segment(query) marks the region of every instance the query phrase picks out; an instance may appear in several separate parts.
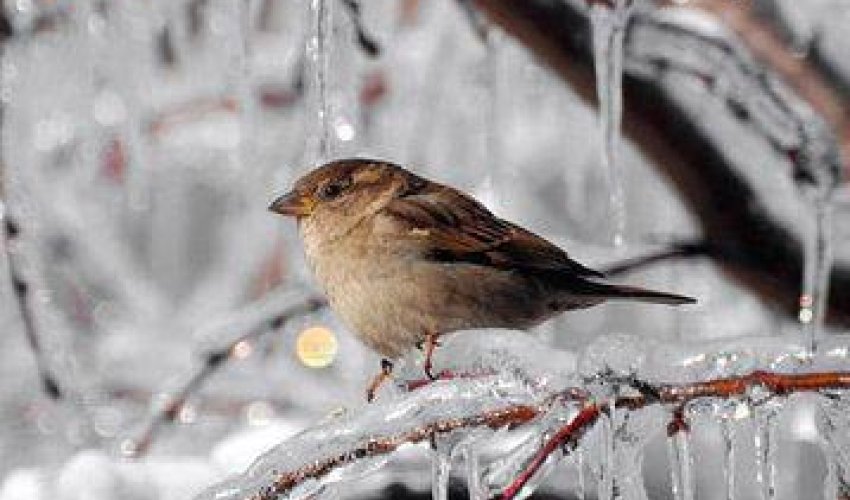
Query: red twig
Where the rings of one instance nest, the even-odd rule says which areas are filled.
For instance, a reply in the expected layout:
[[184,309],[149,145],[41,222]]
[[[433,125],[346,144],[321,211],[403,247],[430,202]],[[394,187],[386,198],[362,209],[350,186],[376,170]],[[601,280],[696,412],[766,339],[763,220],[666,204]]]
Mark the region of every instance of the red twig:
[[600,415],[600,406],[592,404],[583,408],[571,421],[548,440],[516,478],[496,497],[502,500],[512,500],[538,471],[552,453],[561,448],[568,443],[576,443],[583,433],[594,424]]

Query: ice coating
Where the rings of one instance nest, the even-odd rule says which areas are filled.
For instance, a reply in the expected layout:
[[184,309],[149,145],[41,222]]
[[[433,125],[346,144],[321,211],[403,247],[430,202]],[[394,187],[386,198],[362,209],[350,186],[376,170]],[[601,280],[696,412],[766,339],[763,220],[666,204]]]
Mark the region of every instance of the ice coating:
[[[609,406],[616,398],[640,394],[642,379],[661,386],[679,383],[682,366],[688,367],[696,381],[748,375],[754,371],[768,369],[780,372],[813,368],[808,357],[799,363],[796,354],[804,350],[798,338],[751,340],[746,345],[760,348],[738,352],[731,346],[693,361],[689,345],[666,346],[666,351],[623,334],[602,338],[583,352],[577,364],[572,356],[549,351],[549,364],[542,360],[543,346],[532,337],[512,331],[479,330],[447,336],[435,368],[451,378],[416,386],[412,391],[381,395],[377,403],[358,408],[313,427],[264,454],[242,476],[204,494],[201,499],[242,499],[301,498],[320,493],[334,484],[349,481],[385,466],[397,448],[412,443],[431,448],[433,469],[432,490],[436,498],[445,497],[453,463],[462,458],[473,498],[488,498],[499,493],[518,478],[554,434],[573,419],[588,402]],[[688,427],[689,415],[702,415],[728,422],[722,431],[723,463],[728,473],[724,482],[726,499],[735,499],[734,443],[729,422],[750,417],[754,422],[756,477],[764,498],[772,498],[776,489],[776,417],[784,406],[784,396],[756,383],[735,398],[698,398],[689,402],[685,410],[654,404],[636,410],[624,406],[609,409],[562,450],[583,462],[589,457],[589,469],[595,474],[598,498],[647,499],[642,468],[644,448],[654,437],[667,430],[673,489],[677,499],[695,499],[694,442]],[[545,458],[537,472],[514,494],[521,498],[535,491],[564,460],[559,449]],[[846,365],[847,349],[840,340],[833,340],[814,360],[814,368],[823,370]],[[827,437],[844,427],[846,418],[836,400],[826,398],[821,421]],[[842,484],[838,480],[846,471],[846,453],[839,447],[828,443],[824,448],[832,463],[830,485]],[[520,418],[509,431],[505,426],[511,411],[526,407],[534,416]],[[469,351],[482,335],[492,340],[490,350]],[[415,375],[418,367],[412,362],[400,375]],[[539,374],[559,369],[560,376],[544,378]],[[488,422],[485,415],[502,415]]]
[[[287,487],[276,493],[287,493],[290,498],[302,498],[317,493],[326,485],[352,479],[380,466],[386,458],[380,455],[376,458],[349,456],[351,450],[369,449],[384,441],[391,442],[415,429],[427,429],[415,434],[417,441],[427,441],[434,430],[426,430],[438,422],[459,422],[513,406],[538,404],[536,399],[521,385],[491,378],[478,380],[472,379],[445,382],[437,382],[413,392],[409,397],[396,399],[383,404],[374,404],[337,418],[324,425],[310,429],[272,449],[257,460],[240,479],[204,493],[199,499],[240,498],[276,498],[269,486],[274,485],[283,471],[296,470],[301,466],[314,462],[320,465],[324,460],[340,458],[344,464],[330,473],[304,482],[291,491]],[[444,450],[436,462],[441,485],[449,471],[449,455]],[[435,493],[444,491],[443,486],[436,486]],[[238,496],[226,496],[235,489]],[[364,458],[369,465],[363,468]]]

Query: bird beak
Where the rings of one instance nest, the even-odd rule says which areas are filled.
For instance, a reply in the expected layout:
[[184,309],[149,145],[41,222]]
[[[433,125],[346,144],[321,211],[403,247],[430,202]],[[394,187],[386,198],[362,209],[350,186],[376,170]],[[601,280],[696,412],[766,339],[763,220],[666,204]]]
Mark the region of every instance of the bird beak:
[[270,211],[286,216],[303,217],[311,214],[315,204],[309,196],[303,195],[295,191],[292,191],[274,200],[274,201],[269,207]]

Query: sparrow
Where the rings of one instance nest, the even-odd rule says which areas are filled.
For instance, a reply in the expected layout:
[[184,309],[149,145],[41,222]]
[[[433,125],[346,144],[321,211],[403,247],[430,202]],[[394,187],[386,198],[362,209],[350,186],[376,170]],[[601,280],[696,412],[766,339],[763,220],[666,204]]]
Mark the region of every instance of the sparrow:
[[564,311],[590,307],[609,300],[629,300],[670,305],[695,303],[690,297],[629,286],[602,283],[603,275],[571,259],[565,251],[543,238],[490,212],[485,206],[457,189],[426,179],[388,161],[358,158],[330,161],[298,179],[290,192],[272,201],[271,212],[296,218],[308,265],[327,297],[331,308],[366,345],[383,356],[381,373],[371,383],[366,397],[371,400],[377,387],[391,374],[392,361],[414,347],[425,347],[424,372],[431,378],[431,357],[440,335],[463,329],[486,328],[528,329]]

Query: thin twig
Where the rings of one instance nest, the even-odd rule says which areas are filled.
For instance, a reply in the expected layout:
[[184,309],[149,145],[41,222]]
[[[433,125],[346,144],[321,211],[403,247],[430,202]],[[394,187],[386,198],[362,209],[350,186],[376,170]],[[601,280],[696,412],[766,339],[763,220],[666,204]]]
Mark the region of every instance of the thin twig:
[[358,44],[365,54],[372,58],[380,57],[381,51],[381,47],[372,35],[370,35],[364,27],[361,14],[361,7],[359,1],[355,0],[341,0],[348,12],[356,34]]
[[58,400],[63,396],[61,388],[55,376],[51,373],[32,308],[32,288],[19,268],[17,260],[13,254],[13,246],[20,236],[20,227],[8,210],[7,205],[4,223],[4,252],[6,256],[8,270],[17,305],[22,319],[24,332],[35,361],[37,371],[42,385],[42,389],[51,399]]
[[601,273],[608,277],[624,274],[642,268],[664,261],[672,259],[680,259],[707,256],[711,255],[711,249],[709,243],[702,241],[685,241],[674,243],[663,249],[647,255],[621,261],[600,269]]
[[266,320],[231,341],[224,347],[207,352],[201,364],[182,386],[171,394],[168,399],[149,421],[137,439],[128,440],[122,443],[122,453],[128,456],[137,457],[146,454],[161,428],[177,419],[187,400],[199,391],[209,378],[214,373],[233,357],[239,357],[239,347],[255,343],[258,339],[267,334],[278,331],[286,322],[294,318],[315,312],[327,306],[325,300],[317,297],[308,297],[301,302],[271,316]]

